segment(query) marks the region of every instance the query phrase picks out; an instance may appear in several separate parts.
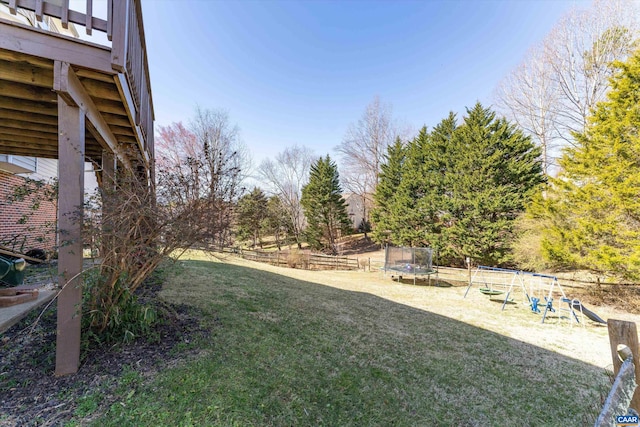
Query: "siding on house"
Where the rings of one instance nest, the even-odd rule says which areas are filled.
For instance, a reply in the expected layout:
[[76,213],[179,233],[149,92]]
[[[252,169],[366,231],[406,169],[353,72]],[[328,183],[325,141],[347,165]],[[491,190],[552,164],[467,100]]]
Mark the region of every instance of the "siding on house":
[[[57,178],[58,174],[58,161],[55,159],[50,159],[29,157],[0,155],[0,170],[4,170],[10,172],[14,172],[10,169],[5,169],[2,165],[3,157],[10,158],[12,163],[30,170],[30,172],[20,172],[19,175],[31,179],[44,181],[48,183]],[[85,194],[92,194],[98,186],[95,175],[92,171],[92,167],[91,163],[85,162]]]
[[42,20],[40,22],[36,17],[36,13],[22,9],[18,9],[18,13],[15,15],[11,14],[9,8],[4,4],[0,3],[0,18],[14,22],[31,26],[38,28],[47,30],[55,33],[62,34],[77,38],[79,37],[78,31],[73,23],[69,23],[66,29],[62,26],[60,19],[46,15],[42,16]]
[[28,177],[32,179],[42,180],[46,182],[50,181],[58,176],[58,160],[53,159],[36,158],[36,168],[35,173],[27,175],[22,175]]
[[357,229],[363,221],[369,221],[369,214],[372,208],[372,197],[369,195],[363,198],[363,196],[351,193],[343,194],[343,197],[347,205],[347,212],[352,223],[354,229]]
[[14,156],[12,155],[0,154],[0,170],[2,170],[13,173],[30,173],[36,171],[36,158],[32,157]]

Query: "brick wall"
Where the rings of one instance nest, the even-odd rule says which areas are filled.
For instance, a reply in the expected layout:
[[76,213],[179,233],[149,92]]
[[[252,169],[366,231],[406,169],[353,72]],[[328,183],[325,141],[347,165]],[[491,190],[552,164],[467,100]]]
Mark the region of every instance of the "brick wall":
[[45,190],[41,189],[25,196],[22,200],[10,201],[17,187],[24,187],[27,181],[25,178],[2,171],[0,171],[0,245],[10,247],[15,250],[23,252],[36,248],[50,250],[55,247],[55,233],[56,207],[55,203],[48,201]]

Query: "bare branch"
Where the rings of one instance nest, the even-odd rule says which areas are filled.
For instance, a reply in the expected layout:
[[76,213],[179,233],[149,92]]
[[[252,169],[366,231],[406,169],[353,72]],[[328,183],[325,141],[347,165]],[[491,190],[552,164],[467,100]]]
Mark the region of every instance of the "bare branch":
[[257,170],[268,186],[271,193],[279,197],[285,210],[287,211],[293,230],[294,237],[300,246],[302,242],[302,232],[306,224],[301,202],[303,186],[307,183],[310,167],[314,157],[313,153],[309,148],[295,145],[276,155],[275,160],[265,159]]
[[528,132],[542,148],[545,173],[554,167],[563,147],[574,144],[574,134],[583,132],[592,109],[606,96],[612,71],[610,65],[613,60],[623,60],[635,49],[638,36],[637,5],[629,0],[597,0],[589,10],[572,10],[562,18],[540,45],[530,50],[521,65],[502,81],[496,92],[497,103],[502,112]]
[[[388,146],[392,143],[399,134],[397,126],[393,122],[390,105],[382,105],[378,96],[367,106],[361,118],[355,123],[350,124],[343,140],[335,149],[340,155],[342,169],[341,174],[343,185],[347,191],[369,201],[376,188],[381,165]],[[362,216],[364,221],[368,221],[368,211],[370,207],[370,203],[362,203]]]

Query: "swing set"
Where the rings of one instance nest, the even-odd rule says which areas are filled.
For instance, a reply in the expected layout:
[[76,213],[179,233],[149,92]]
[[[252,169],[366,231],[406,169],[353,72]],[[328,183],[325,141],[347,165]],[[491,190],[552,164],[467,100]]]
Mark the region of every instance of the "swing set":
[[[540,274],[487,266],[478,266],[469,281],[464,297],[465,299],[472,286],[479,285],[479,292],[489,296],[490,300],[502,302],[502,311],[508,303],[514,303],[514,294],[518,289],[522,295],[522,302],[530,306],[533,313],[542,314],[541,323],[544,323],[549,313],[558,312],[558,318],[563,318],[562,313],[566,312],[568,319],[581,323],[574,309],[579,307],[581,315],[583,314],[582,306],[578,300],[568,299],[556,276]],[[553,301],[554,292],[561,294],[560,303],[567,303],[568,309],[561,305],[554,308]],[[541,307],[545,308],[542,313]]]
[[[480,285],[479,291],[483,294],[489,296],[490,300],[503,302],[501,310],[504,310],[506,304],[515,302],[512,296],[516,288],[520,290],[528,302],[530,300],[521,271],[487,266],[478,266],[470,280],[464,295],[466,297],[471,287],[476,284]],[[499,296],[504,295],[504,300]]]

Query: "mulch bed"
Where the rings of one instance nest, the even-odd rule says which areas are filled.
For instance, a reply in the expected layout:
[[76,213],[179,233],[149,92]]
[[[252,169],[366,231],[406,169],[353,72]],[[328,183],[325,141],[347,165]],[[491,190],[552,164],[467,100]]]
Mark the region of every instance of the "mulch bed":
[[134,370],[144,376],[148,376],[189,356],[189,351],[172,351],[178,343],[187,343],[209,334],[201,328],[197,313],[185,306],[168,305],[157,300],[156,296],[160,285],[147,288],[143,299],[145,303],[155,305],[163,320],[156,327],[158,342],[153,342],[140,338],[126,345],[90,349],[84,352],[78,374],[58,378],[54,377],[55,361],[56,312],[54,303],[34,325],[39,312],[34,312],[0,336],[0,426],[45,426],[62,425],[73,417],[81,397],[99,391],[102,397],[99,412],[105,410],[119,398],[114,394],[119,378],[125,368]]

